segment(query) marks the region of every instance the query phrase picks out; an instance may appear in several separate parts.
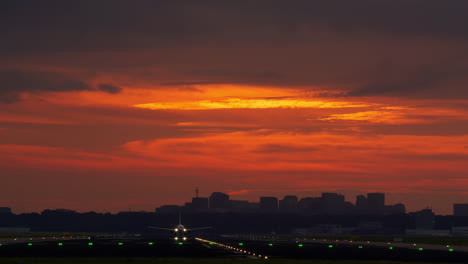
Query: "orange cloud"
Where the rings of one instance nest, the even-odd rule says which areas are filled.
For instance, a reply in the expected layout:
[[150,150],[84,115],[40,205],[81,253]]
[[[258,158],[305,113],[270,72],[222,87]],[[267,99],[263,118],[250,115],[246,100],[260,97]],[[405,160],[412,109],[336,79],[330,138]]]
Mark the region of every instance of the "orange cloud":
[[349,108],[366,107],[371,106],[370,104],[346,102],[309,101],[305,100],[279,99],[271,99],[267,100],[257,99],[245,99],[233,98],[229,99],[216,101],[203,100],[205,101],[185,102],[166,102],[142,104],[132,105],[135,107],[154,110],[161,109],[193,110],[212,109],[225,109],[248,108],[260,109],[271,108]]
[[[444,169],[452,171],[465,171],[465,168],[450,166],[464,162],[458,158],[468,154],[467,150],[463,146],[468,143],[468,136],[454,137],[418,136],[357,136],[323,133],[306,134],[268,130],[255,130],[257,131],[208,134],[191,138],[179,138],[159,139],[151,141],[136,141],[125,143],[124,148],[133,153],[153,159],[164,166],[203,168],[222,168],[268,171],[280,170],[297,171],[315,170],[370,173],[380,173],[385,167],[385,171],[401,169]],[[427,163],[428,155],[438,155],[447,155],[444,160]],[[405,155],[407,162],[403,163],[398,162],[400,155]],[[386,168],[391,165],[392,169]]]

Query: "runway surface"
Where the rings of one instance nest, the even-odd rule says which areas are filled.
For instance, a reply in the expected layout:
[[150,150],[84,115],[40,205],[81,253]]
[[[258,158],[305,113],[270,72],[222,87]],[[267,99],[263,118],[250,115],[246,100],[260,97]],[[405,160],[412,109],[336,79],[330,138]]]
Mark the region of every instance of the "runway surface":
[[137,239],[125,240],[102,239],[44,240],[18,241],[10,241],[0,246],[0,257],[122,257],[146,257],[169,258],[233,258],[270,259],[328,259],[339,260],[343,259],[356,260],[385,260],[408,261],[419,261],[449,263],[465,263],[468,258],[468,252],[453,250],[455,249],[437,250],[426,248],[412,248],[382,245],[343,243],[336,243],[320,241],[289,241],[247,240],[217,237],[209,238],[196,238],[181,242],[172,241],[168,239],[160,240]]

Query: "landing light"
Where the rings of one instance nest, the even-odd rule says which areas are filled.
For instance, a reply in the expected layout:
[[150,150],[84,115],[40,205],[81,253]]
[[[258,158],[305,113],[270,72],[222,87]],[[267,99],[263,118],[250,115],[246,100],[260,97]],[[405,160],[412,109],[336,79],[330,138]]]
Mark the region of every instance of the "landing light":
[[176,240],[178,240],[178,237],[173,238]]
[[177,228],[173,230],[176,232],[179,230]]
[[186,232],[187,230],[188,229],[183,229],[183,232]]
[[184,242],[186,240],[188,239],[185,237],[183,237]]

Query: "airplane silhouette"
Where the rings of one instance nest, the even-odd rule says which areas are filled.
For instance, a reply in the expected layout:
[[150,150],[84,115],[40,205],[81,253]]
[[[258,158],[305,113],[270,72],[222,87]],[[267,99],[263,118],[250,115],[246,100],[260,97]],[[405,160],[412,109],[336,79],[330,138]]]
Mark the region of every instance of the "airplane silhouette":
[[179,221],[178,225],[173,228],[166,228],[149,226],[149,228],[163,230],[167,230],[171,232],[171,238],[175,240],[176,241],[186,241],[191,233],[191,231],[195,230],[208,229],[213,227],[208,227],[190,228],[186,228],[181,222],[181,215],[179,212]]

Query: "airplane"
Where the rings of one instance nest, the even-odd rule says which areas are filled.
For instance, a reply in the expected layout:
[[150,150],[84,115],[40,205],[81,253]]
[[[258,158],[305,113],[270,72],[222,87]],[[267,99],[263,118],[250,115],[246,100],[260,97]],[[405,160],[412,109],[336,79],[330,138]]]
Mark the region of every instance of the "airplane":
[[170,231],[171,235],[171,238],[175,240],[176,241],[186,241],[193,230],[199,230],[213,228],[211,227],[190,228],[186,228],[181,222],[181,215],[179,212],[179,221],[178,225],[173,228],[165,228],[149,226],[149,228],[162,230],[166,230]]

